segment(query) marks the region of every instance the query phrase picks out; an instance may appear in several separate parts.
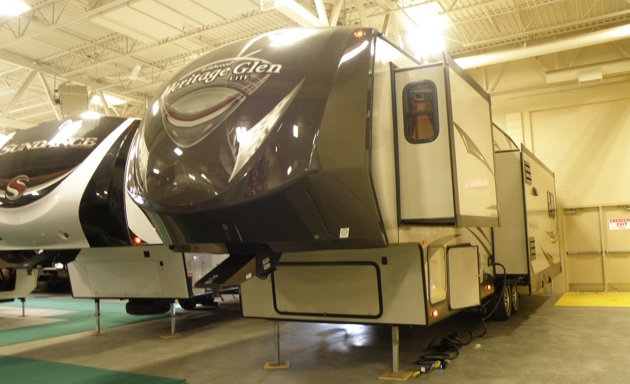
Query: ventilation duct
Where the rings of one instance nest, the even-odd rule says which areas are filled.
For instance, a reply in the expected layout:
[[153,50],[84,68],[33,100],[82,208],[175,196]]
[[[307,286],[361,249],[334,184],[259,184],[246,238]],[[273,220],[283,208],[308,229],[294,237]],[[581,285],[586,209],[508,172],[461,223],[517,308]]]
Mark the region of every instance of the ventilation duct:
[[548,84],[564,82],[573,82],[577,81],[581,84],[587,82],[602,81],[603,77],[613,75],[626,73],[630,72],[630,59],[621,59],[623,60],[618,60],[576,67],[553,71],[548,71],[546,74],[546,81]]
[[59,87],[59,98],[61,105],[61,112],[64,118],[77,117],[88,110],[88,91],[86,86],[68,85],[64,85]]

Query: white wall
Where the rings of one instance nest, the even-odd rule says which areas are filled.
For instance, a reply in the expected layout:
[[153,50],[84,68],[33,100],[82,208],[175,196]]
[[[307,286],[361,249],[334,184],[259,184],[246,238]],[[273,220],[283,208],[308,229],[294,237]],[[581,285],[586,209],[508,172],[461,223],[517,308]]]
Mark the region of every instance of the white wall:
[[583,86],[572,89],[532,95],[510,95],[493,97],[494,117],[514,139],[522,142],[556,173],[556,183],[559,206],[570,207],[621,204],[630,203],[630,82],[620,82],[615,84]]
[[[558,204],[561,214],[563,208],[590,207],[596,211],[603,206],[622,206],[630,204],[630,77],[624,75],[593,84],[566,83],[559,85],[546,85],[539,68],[525,65],[524,61],[518,63],[506,64],[502,70],[493,69],[473,72],[479,82],[485,82],[486,89],[491,89],[494,121],[518,143],[522,143],[555,172]],[[563,272],[553,283],[553,292],[562,292],[584,286],[583,282],[595,279],[602,282],[598,286],[608,290],[628,290],[630,286],[630,274],[621,280],[614,271],[630,271],[630,253],[608,253],[605,239],[609,237],[608,228],[599,221],[592,223],[595,232],[589,235],[604,239],[590,248],[597,249],[603,244],[602,253],[587,257],[566,255],[565,249],[571,250],[575,246],[565,234],[565,227],[561,225]],[[617,247],[624,250],[630,250],[630,230],[624,238],[625,244]],[[596,264],[597,269],[584,260],[590,260]],[[622,211],[624,208],[610,208]]]

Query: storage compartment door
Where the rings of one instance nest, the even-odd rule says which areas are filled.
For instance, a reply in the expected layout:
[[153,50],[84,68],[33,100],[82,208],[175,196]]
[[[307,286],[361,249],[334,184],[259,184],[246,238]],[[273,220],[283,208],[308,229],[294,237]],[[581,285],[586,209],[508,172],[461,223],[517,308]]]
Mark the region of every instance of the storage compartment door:
[[461,309],[480,305],[481,301],[480,294],[479,252],[477,247],[473,246],[460,246],[448,248],[447,253],[449,292],[449,305],[451,309]]
[[[288,315],[306,315],[326,317],[379,318],[383,313],[381,293],[382,289],[378,264],[368,262],[345,263],[338,263],[285,263],[272,274],[272,282],[274,290],[274,305],[278,313]],[[322,277],[326,281],[322,285]]]
[[128,247],[113,247],[91,248],[82,250],[74,261],[68,264],[68,269],[74,298],[167,298],[172,299],[189,297],[188,284],[183,254],[171,252],[167,246],[132,246]]

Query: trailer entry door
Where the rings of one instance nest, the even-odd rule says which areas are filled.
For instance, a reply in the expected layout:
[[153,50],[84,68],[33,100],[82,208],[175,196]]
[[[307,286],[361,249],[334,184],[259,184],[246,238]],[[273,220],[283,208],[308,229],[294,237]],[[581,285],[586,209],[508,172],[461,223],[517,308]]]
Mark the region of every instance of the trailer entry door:
[[395,71],[396,137],[398,151],[399,216],[401,223],[411,224],[416,223],[437,223],[447,221],[450,225],[454,219],[452,172],[449,144],[447,105],[444,70],[443,64],[433,65]]

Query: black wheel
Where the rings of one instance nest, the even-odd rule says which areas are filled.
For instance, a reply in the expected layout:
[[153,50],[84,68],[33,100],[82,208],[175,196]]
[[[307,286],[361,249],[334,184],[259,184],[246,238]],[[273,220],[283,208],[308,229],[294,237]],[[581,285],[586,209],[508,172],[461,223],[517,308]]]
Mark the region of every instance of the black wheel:
[[[493,303],[496,307],[496,309],[492,315],[493,319],[500,321],[504,321],[509,319],[512,313],[512,298],[510,286],[504,283],[501,288],[501,292],[495,299]],[[499,301],[498,306],[496,301]]]
[[517,289],[516,285],[510,285],[511,301],[511,313],[513,314],[517,312],[519,308],[520,302],[520,296]]
[[197,303],[192,299],[178,299],[178,302],[181,307],[186,310],[194,310],[196,307]]
[[149,315],[160,314],[164,313],[169,312],[170,308],[170,304],[169,300],[151,299],[130,299],[126,305],[126,312],[131,315]]

